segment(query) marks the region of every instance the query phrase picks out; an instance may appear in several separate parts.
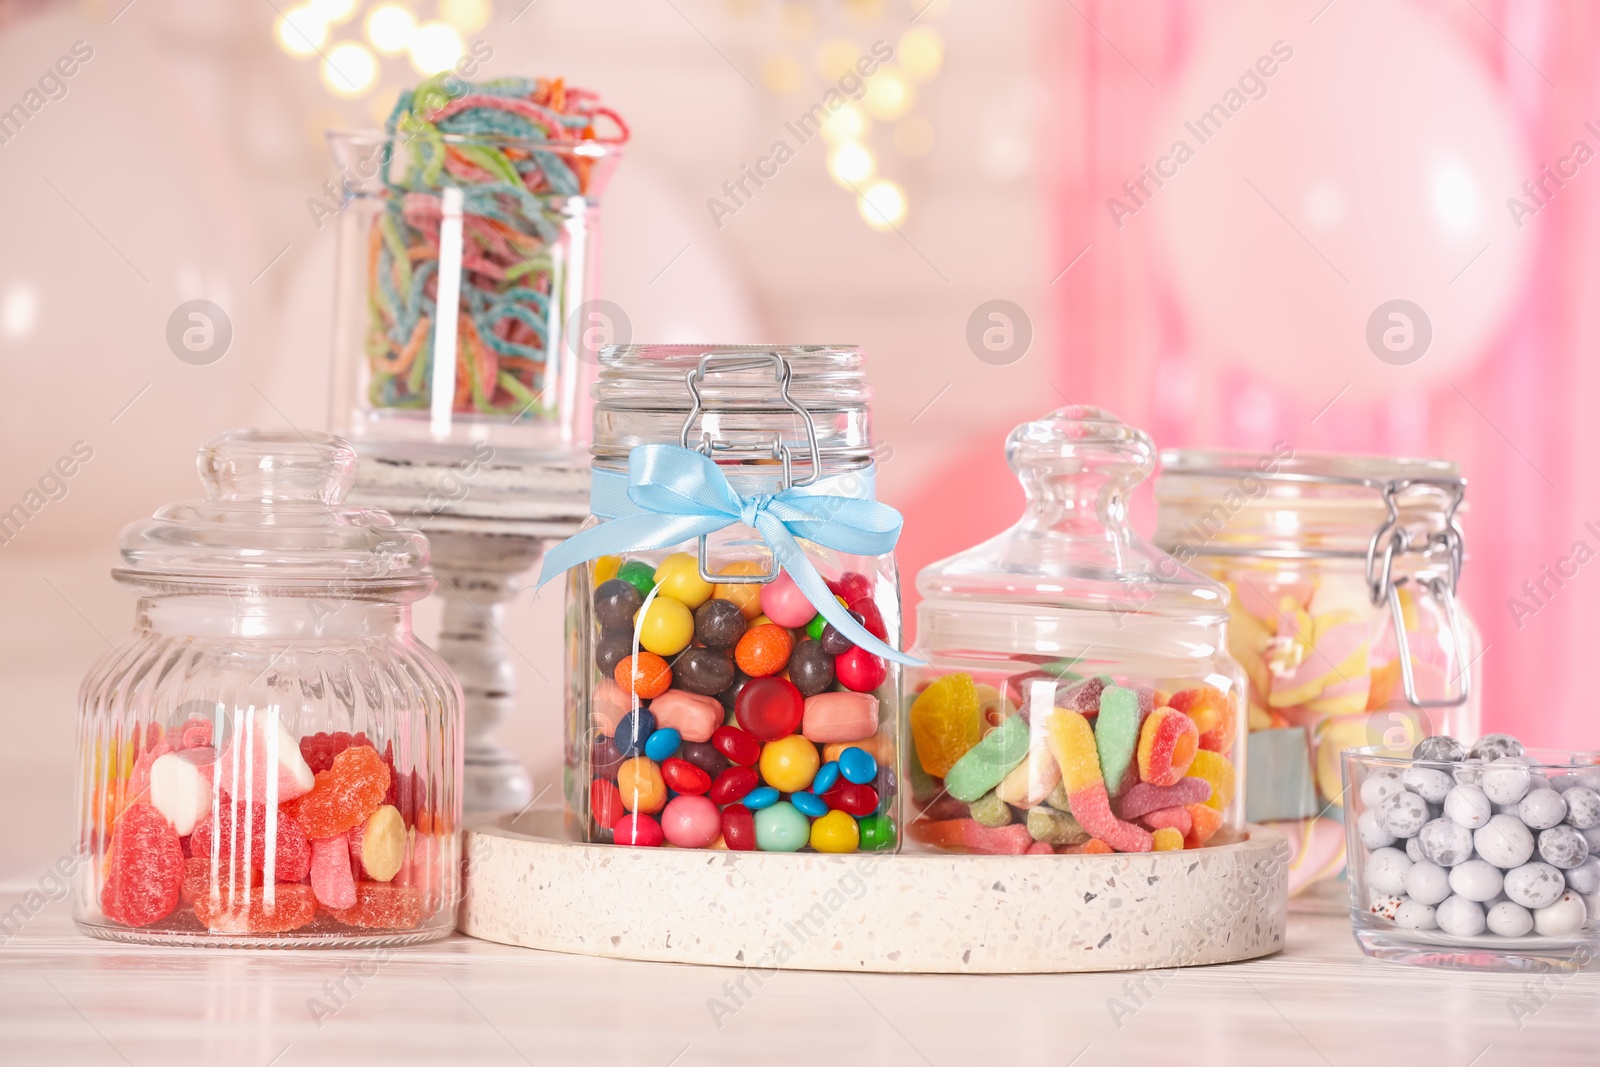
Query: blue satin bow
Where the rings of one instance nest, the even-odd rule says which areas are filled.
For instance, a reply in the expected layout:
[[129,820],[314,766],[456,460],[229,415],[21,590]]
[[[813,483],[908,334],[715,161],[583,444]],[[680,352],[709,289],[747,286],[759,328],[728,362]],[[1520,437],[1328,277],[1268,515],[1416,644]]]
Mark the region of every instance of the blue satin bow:
[[859,555],[884,555],[895,547],[903,521],[897,510],[873,500],[826,494],[827,483],[741,497],[715,462],[700,453],[670,444],[639,445],[630,453],[628,475],[595,470],[591,493],[594,514],[612,520],[572,536],[545,555],[538,585],[578,564],[603,556],[670,547],[739,523],[758,531],[776,558],[823,617],[853,643],[873,653],[908,666],[922,662],[895,649],[871,634],[839,603],[796,540],[802,538],[836,550]]

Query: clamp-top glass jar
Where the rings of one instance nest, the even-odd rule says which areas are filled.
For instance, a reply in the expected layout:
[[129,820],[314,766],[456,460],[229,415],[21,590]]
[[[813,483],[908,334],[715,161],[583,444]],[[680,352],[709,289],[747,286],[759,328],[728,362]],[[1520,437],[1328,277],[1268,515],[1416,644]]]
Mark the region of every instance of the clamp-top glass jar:
[[568,569],[566,793],[570,829],[584,841],[742,850],[847,852],[892,850],[897,843],[895,756],[900,622],[898,585],[892,553],[900,516],[874,499],[873,451],[861,354],[853,348],[644,345],[606,348],[595,393],[592,517],[583,531],[547,555],[544,579]]
[[432,590],[427,541],[381,512],[341,505],[355,475],[356,457],[347,442],[327,434],[246,430],[219,435],[202,447],[198,463],[207,499],[168,507],[124,530],[116,579],[140,591],[135,631],[90,670],[80,692],[80,846],[89,856],[76,895],[75,921],[90,934],[116,940],[210,946],[348,946],[407,943],[445,936],[455,925],[459,844],[462,696],[445,663],[411,634],[411,604]]
[[906,761],[915,816],[907,823],[910,840],[952,851],[1015,854],[1169,850],[1238,841],[1242,833],[1242,672],[1224,649],[1228,592],[1137,538],[1128,523],[1127,493],[1153,469],[1155,449],[1149,437],[1098,408],[1069,406],[1016,428],[1006,441],[1006,457],[1027,491],[1027,510],[1016,525],[982,544],[924,569],[918,576],[918,651],[929,663],[911,672]]
[[1163,452],[1156,543],[1230,588],[1229,648],[1249,675],[1250,821],[1275,821],[1288,833],[1295,852],[1288,871],[1291,894],[1343,869],[1346,854],[1339,752],[1369,746],[1403,758],[1421,738],[1444,733],[1470,743],[1481,730],[1475,675],[1481,641],[1456,594],[1465,553],[1459,522],[1466,485],[1455,464],[1444,460],[1296,453],[1281,442],[1271,453],[1177,450]]

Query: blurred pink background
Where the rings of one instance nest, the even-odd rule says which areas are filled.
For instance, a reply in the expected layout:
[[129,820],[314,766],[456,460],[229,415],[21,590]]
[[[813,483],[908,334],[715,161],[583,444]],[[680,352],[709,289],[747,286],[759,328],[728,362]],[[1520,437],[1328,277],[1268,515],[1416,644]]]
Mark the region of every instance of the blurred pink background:
[[[606,202],[603,295],[628,310],[636,340],[858,342],[870,353],[878,436],[893,446],[880,486],[908,518],[901,560],[909,596],[915,570],[1010,524],[1021,501],[999,449],[1011,426],[1066,402],[1096,403],[1149,430],[1160,444],[1438,455],[1458,460],[1470,481],[1465,596],[1484,634],[1485,724],[1539,744],[1596,747],[1582,665],[1600,626],[1589,567],[1520,621],[1506,604],[1581,539],[1600,548],[1594,420],[1599,169],[1574,143],[1600,150],[1600,88],[1587,56],[1600,41],[1600,14],[1581,4],[1511,0],[979,4],[970,0],[689,0],[598,4],[560,0],[417,0],[400,6],[494,49],[485,74],[556,75],[599,91],[635,130]],[[68,838],[76,684],[89,664],[130,627],[132,598],[109,579],[118,528],[165,502],[197,495],[193,451],[209,434],[245,423],[326,427],[333,227],[318,230],[305,204],[333,174],[321,136],[328,126],[370,125],[399,85],[419,77],[402,58],[381,59],[366,92],[347,99],[325,85],[319,57],[294,55],[278,40],[273,6],[180,0],[0,3],[0,111],[22,102],[80,41],[91,51],[0,144],[7,226],[0,261],[0,511],[82,440],[94,456],[0,553],[0,777],[11,805],[28,796],[38,818],[9,831],[0,877],[31,870]],[[875,229],[831,169],[827,143],[811,142],[744,208],[718,225],[705,204],[827,88],[829,72],[882,39],[897,47],[899,89],[862,101],[872,181],[892,181],[905,209],[896,229]],[[510,613],[523,712],[502,733],[543,783],[556,780],[561,655],[558,595],[523,593]],[[163,337],[173,307],[195,297],[223,305],[235,330],[227,356],[203,368],[176,360]],[[1418,304],[1433,328],[1429,349],[1406,366],[1380,362],[1364,339],[1373,309],[1395,298]],[[1019,306],[1032,332],[1028,350],[997,366],[967,346],[968,318],[997,298]],[[312,0],[331,46],[359,39],[372,1]],[[1226,115],[1202,142],[1185,127],[1222,102]],[[1144,533],[1154,526],[1146,488],[1135,512]]]

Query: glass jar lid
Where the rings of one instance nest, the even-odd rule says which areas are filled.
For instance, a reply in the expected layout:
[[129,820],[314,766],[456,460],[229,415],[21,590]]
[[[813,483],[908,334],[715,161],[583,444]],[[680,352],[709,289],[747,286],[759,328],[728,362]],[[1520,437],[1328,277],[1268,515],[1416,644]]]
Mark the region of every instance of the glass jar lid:
[[1022,519],[1000,535],[921,570],[916,585],[923,598],[1110,613],[1203,621],[1225,615],[1228,592],[1222,585],[1193,572],[1135,534],[1128,520],[1128,494],[1154,469],[1155,449],[1149,436],[1101,408],[1069,405],[1014,429],[1006,441],[1006,455],[1028,498]]
[[243,586],[258,594],[327,596],[342,599],[417,599],[433,589],[427,540],[420,532],[398,525],[386,511],[344,505],[345,496],[355,480],[358,458],[348,441],[327,433],[244,429],[218,434],[203,445],[196,460],[206,499],[165,505],[152,518],[128,525],[119,537],[124,566],[112,572],[117,580],[139,585],[213,592]]

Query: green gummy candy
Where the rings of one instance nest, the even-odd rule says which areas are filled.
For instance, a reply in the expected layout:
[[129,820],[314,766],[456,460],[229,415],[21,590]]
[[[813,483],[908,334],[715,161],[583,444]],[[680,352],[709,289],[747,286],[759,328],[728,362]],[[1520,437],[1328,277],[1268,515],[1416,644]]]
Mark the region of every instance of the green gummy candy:
[[987,734],[952,766],[945,779],[946,793],[958,800],[971,803],[996,787],[1006,775],[1027,757],[1030,743],[1028,724],[1020,715],[1013,715]]
[[1058,782],[1044,800],[1044,804],[1061,812],[1070,813],[1070,801],[1063,782]]
[[1030,834],[1035,840],[1054,845],[1084,844],[1092,837],[1071,814],[1048,807],[1033,807],[1028,811],[1026,825]]
[[969,805],[969,811],[972,818],[983,826],[994,828],[1004,827],[1014,821],[1010,806],[1000,799],[995,792],[991,791]]
[[1133,690],[1116,686],[1107,686],[1101,694],[1094,730],[1102,776],[1109,796],[1119,795],[1127,780],[1137,747],[1141,725],[1138,694]]

